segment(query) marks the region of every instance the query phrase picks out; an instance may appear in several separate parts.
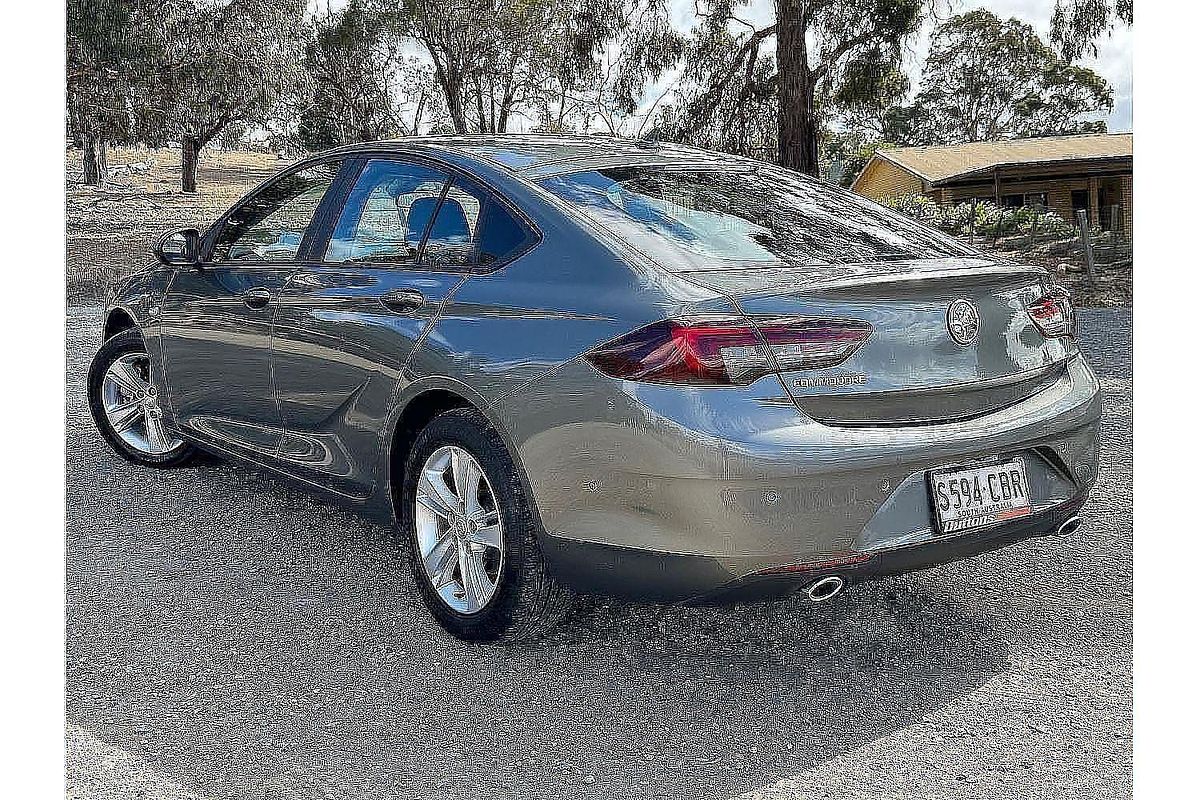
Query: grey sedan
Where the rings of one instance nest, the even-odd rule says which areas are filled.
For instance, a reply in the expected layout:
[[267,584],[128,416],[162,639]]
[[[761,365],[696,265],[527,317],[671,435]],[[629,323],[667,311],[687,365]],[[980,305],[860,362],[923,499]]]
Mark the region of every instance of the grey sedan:
[[559,617],[576,591],[660,601],[728,601],[798,592],[825,601],[857,581],[965,557],[1032,536],[1071,532],[1097,473],[1098,386],[1076,345],[1070,300],[1043,270],[987,257],[951,238],[838,188],[767,164],[665,144],[597,138],[504,136],[415,139],[344,147],[301,161],[257,188],[208,228],[173,231],[157,245],[159,264],[115,287],[106,303],[104,341],[88,375],[89,400],[98,429],[119,455],[151,467],[179,466],[200,450],[264,468],[395,526],[429,610],[453,635],[478,640],[533,636]]

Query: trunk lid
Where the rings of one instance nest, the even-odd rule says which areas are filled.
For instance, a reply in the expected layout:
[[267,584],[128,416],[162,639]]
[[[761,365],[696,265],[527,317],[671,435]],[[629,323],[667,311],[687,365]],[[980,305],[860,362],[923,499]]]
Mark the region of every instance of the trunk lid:
[[[798,407],[811,418],[830,425],[896,425],[946,422],[982,415],[1018,402],[1058,381],[1076,348],[1072,338],[1046,338],[1035,325],[1026,308],[1053,285],[1047,272],[1037,268],[978,258],[950,258],[801,267],[776,267],[687,272],[686,278],[726,293],[750,318],[792,316],[860,320],[872,325],[871,336],[844,362],[832,368],[780,372],[782,382]],[[956,323],[977,314],[978,335],[957,342],[950,328],[952,304]]]

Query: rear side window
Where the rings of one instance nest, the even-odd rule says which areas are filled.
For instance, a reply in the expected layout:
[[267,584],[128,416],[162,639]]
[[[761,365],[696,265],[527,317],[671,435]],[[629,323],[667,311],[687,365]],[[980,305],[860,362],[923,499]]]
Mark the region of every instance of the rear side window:
[[338,172],[340,162],[334,161],[310,167],[285,176],[248,199],[230,214],[215,242],[210,258],[212,262],[233,261],[257,262],[294,261],[306,232],[322,199]]
[[440,171],[421,165],[397,161],[380,159],[368,161],[359,176],[342,209],[325,252],[324,260],[334,262],[378,262],[396,264],[414,263],[417,259],[420,245],[445,187],[447,176]]
[[455,183],[447,191],[430,227],[422,258],[431,268],[481,268],[511,258],[532,241],[532,234],[498,201],[469,187]]
[[973,251],[945,235],[849,193],[782,169],[767,165],[742,169],[640,167],[622,167],[554,176],[541,181],[542,186],[665,265],[683,270],[715,270],[776,264],[791,266],[970,255]]

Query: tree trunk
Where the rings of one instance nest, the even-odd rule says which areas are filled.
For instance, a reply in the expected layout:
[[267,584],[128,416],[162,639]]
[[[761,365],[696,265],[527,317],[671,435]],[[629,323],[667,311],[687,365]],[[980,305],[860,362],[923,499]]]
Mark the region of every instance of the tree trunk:
[[195,138],[183,138],[181,145],[182,154],[181,159],[181,190],[186,193],[197,193],[197,172],[200,143]]
[[457,73],[452,77],[443,68],[437,68],[435,72],[447,103],[447,109],[456,133],[463,134],[468,133],[468,127],[466,119],[466,112],[462,101],[463,95],[461,74]]
[[806,39],[802,12],[806,0],[776,0],[777,20],[778,112],[778,160],[782,166],[814,176],[819,175],[818,146],[818,130],[815,105],[815,86],[808,63]]
[[82,142],[83,146],[83,180],[85,184],[98,187],[102,187],[107,181],[108,176],[107,155],[107,141],[95,135],[85,135]]

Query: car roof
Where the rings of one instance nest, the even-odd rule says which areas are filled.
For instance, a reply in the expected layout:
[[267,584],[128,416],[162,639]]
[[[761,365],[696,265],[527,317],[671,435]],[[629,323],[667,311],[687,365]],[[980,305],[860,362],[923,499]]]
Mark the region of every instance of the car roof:
[[714,165],[740,159],[671,143],[640,139],[628,139],[604,135],[576,136],[544,134],[425,136],[348,145],[329,152],[420,152],[456,156],[482,162],[534,179],[560,173],[614,165],[655,164],[697,164]]

